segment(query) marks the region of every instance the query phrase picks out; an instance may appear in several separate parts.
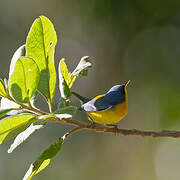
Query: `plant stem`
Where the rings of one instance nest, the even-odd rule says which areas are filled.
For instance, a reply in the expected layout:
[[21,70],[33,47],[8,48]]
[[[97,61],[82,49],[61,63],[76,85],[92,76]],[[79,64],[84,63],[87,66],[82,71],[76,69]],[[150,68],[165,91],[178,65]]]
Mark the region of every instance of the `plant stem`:
[[81,129],[86,129],[86,130],[98,132],[102,133],[108,133],[119,134],[125,136],[140,136],[145,137],[143,136],[150,137],[167,137],[176,138],[180,138],[180,131],[171,131],[167,130],[157,131],[148,131],[144,130],[130,129],[124,129],[114,128],[103,126],[94,126],[90,125],[87,123],[80,122],[78,121],[65,119],[61,119],[56,118],[50,122],[56,122],[73,125],[74,126],[76,126]]
[[20,107],[21,109],[25,109],[26,110],[34,113],[38,115],[43,115],[47,114],[47,113],[37,109],[28,104],[29,106],[26,105],[15,101],[14,99],[9,96],[10,97],[6,97],[11,101],[12,101],[17,104],[21,106]]

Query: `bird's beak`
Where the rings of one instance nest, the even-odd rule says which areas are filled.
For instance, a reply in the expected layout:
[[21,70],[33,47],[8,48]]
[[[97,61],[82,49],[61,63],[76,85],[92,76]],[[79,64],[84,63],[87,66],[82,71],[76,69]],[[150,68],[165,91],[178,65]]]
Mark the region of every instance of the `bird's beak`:
[[126,81],[124,85],[125,87],[126,88],[130,82],[130,80],[127,81],[127,83]]

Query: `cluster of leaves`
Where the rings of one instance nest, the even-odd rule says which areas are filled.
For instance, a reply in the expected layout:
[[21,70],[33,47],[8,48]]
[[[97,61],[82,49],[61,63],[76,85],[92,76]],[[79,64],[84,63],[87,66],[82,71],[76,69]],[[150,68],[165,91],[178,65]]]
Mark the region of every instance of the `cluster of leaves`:
[[[55,30],[53,25],[49,19],[43,16],[41,16],[35,20],[30,30],[26,40],[26,44],[17,49],[11,61],[9,73],[9,79],[0,80],[0,94],[1,98],[0,119],[0,144],[1,144],[17,136],[7,152],[10,153],[19,145],[29,137],[35,131],[47,125],[48,121],[58,117],[59,118],[71,119],[77,108],[71,105],[70,104],[70,99],[71,93],[70,89],[77,77],[87,75],[88,69],[91,65],[87,56],[83,57],[80,61],[78,65],[72,73],[69,72],[64,59],[60,60],[58,69],[59,71],[59,88],[61,96],[61,101],[59,109],[53,110],[52,107],[56,84],[56,71],[54,63],[54,55],[57,38]],[[38,157],[34,163],[32,163],[23,180],[29,180],[47,166],[50,162],[51,158],[57,154],[66,136],[62,137],[55,144],[51,145]],[[49,106],[49,112],[44,112],[35,107],[35,102],[37,95],[43,95],[45,98]]]

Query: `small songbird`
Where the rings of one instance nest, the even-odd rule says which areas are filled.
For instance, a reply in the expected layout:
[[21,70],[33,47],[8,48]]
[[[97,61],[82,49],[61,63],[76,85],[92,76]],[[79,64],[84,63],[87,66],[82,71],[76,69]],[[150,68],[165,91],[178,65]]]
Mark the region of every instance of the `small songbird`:
[[81,96],[74,92],[72,93],[77,97],[84,103],[81,107],[81,109],[85,110],[88,114],[92,121],[100,124],[104,124],[108,125],[117,123],[118,122],[125,117],[128,111],[128,101],[127,92],[126,88],[130,81],[127,81],[127,82],[121,85],[116,85],[111,88],[108,92],[102,95],[99,95],[94,98],[91,100],[88,99]]

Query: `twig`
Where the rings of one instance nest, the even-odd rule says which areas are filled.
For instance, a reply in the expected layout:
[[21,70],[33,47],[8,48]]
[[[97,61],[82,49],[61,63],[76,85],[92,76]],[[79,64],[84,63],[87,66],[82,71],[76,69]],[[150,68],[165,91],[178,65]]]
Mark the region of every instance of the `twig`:
[[22,109],[26,110],[30,112],[32,112],[38,115],[46,115],[47,113],[33,107],[32,106],[29,101],[28,106],[24,104],[17,102],[12,98],[9,96],[5,98],[7,98],[7,99],[19,105],[20,107],[20,109]]
[[[180,138],[180,131],[172,131],[168,130],[156,131],[150,131],[131,129],[124,129],[114,128],[103,126],[96,126],[90,125],[87,123],[79,122],[79,121],[62,118],[60,118],[54,117],[53,119],[46,121],[50,123],[55,122],[56,122],[73,125],[74,126],[76,126],[77,127],[73,129],[64,135],[64,139],[65,138],[80,130],[81,129],[86,129],[90,131],[101,132],[106,133],[110,133],[119,134],[125,136],[136,136],[159,137],[167,137],[176,138]],[[33,106],[27,106],[23,104],[19,103],[15,103],[19,104],[21,108],[37,114],[38,115],[47,115],[48,113],[42,111],[32,107]],[[9,95],[8,99],[14,102],[15,102],[10,96]]]
[[156,131],[147,131],[143,130],[129,129],[124,129],[114,128],[102,126],[93,126],[86,123],[73,120],[64,119],[60,119],[56,118],[51,122],[55,121],[56,122],[73,125],[73,126],[77,126],[77,129],[86,129],[90,131],[101,132],[106,133],[110,133],[119,134],[125,136],[140,136],[145,137],[143,136],[150,137],[167,137],[176,138],[180,138],[180,131],[172,131],[168,130]]

